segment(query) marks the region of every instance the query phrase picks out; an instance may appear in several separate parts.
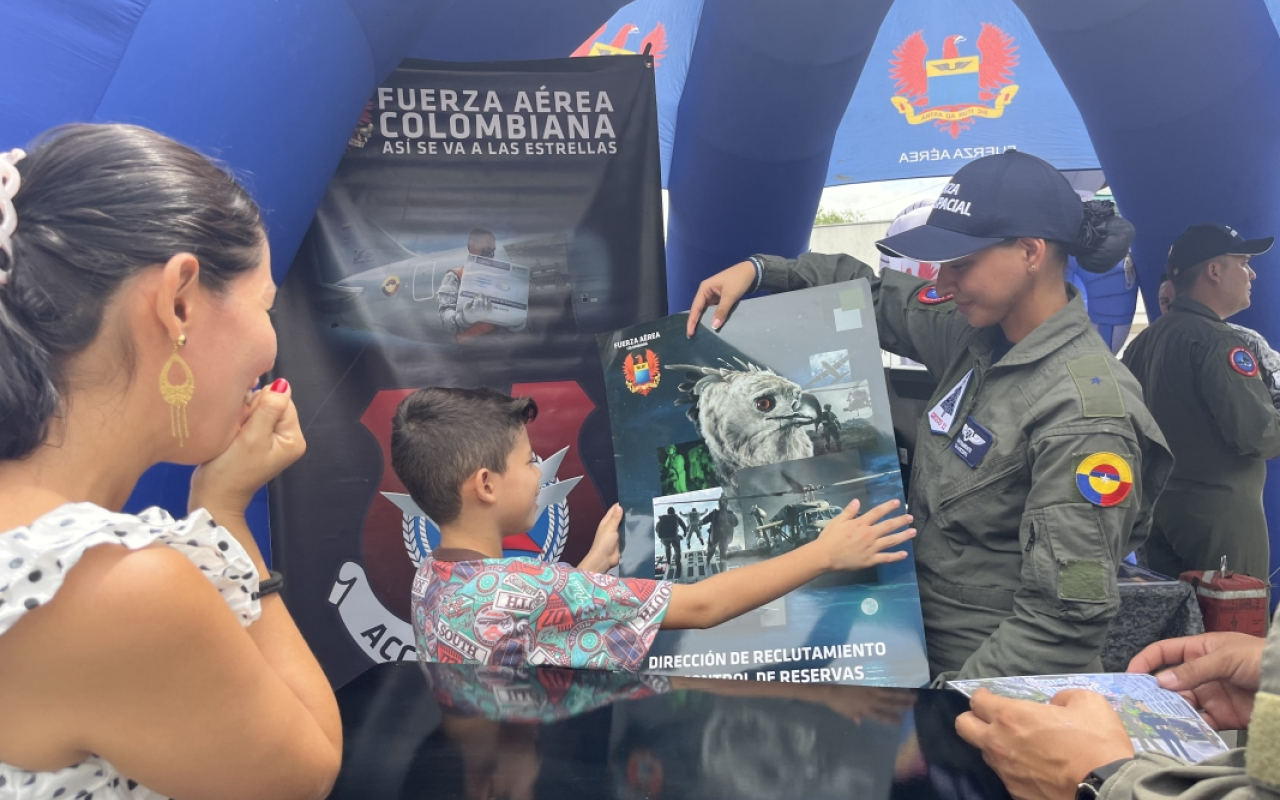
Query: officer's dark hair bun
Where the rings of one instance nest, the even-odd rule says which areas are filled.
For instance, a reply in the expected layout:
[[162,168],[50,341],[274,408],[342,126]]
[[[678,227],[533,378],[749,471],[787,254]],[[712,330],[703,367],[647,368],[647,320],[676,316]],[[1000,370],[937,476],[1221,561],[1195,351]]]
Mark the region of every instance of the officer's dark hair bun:
[[1107,272],[1123,260],[1127,254],[1135,234],[1134,226],[1116,213],[1114,202],[1091,200],[1084,203],[1084,216],[1076,242],[1068,247],[1069,254],[1075,257],[1080,266],[1089,272],[1098,273]]

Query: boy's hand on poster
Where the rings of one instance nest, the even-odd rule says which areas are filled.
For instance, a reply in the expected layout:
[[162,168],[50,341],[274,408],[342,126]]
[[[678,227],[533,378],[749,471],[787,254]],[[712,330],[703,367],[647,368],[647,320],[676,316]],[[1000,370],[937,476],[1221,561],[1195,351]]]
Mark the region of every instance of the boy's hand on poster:
[[579,568],[591,572],[604,573],[616,566],[620,559],[619,527],[622,517],[621,505],[615,503],[606,513],[599,524],[592,547],[579,564]]
[[912,515],[901,515],[888,519],[884,518],[901,504],[897,499],[880,504],[859,517],[860,502],[852,500],[839,515],[828,522],[815,542],[828,556],[832,570],[855,570],[902,560],[908,556],[907,551],[883,552],[907,541],[916,535],[915,528],[901,529],[912,522]]
[[756,280],[755,266],[749,261],[743,261],[703,281],[700,286],[692,302],[687,324],[687,337],[693,337],[704,310],[711,305],[717,306],[712,325],[713,330],[719,331],[741,297],[750,291]]

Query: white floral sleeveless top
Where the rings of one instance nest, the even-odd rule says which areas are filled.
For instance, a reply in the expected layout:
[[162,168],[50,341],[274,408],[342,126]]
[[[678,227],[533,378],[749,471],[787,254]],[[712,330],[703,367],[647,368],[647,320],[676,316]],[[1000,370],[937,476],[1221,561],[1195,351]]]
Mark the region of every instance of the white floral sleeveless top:
[[[259,577],[245,550],[228,531],[218,526],[203,508],[178,522],[162,509],[151,508],[136,516],[111,512],[89,503],[66,504],[35,521],[32,525],[0,533],[0,636],[7,632],[24,614],[53,599],[65,576],[87,549],[102,544],[120,544],[134,550],[162,542],[186,556],[209,578],[245,627],[258,619],[261,605],[255,598]],[[150,800],[163,797],[130,780],[102,758],[94,756],[76,765],[54,772],[28,772],[0,762],[0,800]]]

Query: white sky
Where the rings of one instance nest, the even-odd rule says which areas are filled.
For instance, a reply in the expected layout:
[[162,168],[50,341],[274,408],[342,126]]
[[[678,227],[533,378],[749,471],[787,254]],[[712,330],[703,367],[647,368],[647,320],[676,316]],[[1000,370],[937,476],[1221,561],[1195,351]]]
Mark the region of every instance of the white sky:
[[[861,211],[865,221],[890,221],[905,208],[920,199],[936,199],[949,178],[922,178],[828,187],[823,190],[819,208],[833,211]],[[667,211],[668,191],[662,190],[664,223]]]
[[824,189],[820,203],[820,208],[832,211],[855,211],[863,213],[865,221],[891,220],[906,207],[917,201],[925,199],[936,199],[949,177],[921,178],[828,187]]

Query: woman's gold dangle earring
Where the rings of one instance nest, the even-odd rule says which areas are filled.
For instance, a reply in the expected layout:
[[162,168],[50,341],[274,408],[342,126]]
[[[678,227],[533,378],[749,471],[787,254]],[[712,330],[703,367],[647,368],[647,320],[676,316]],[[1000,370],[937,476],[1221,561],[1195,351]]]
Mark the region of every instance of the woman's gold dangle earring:
[[[162,368],[159,381],[160,391],[164,400],[170,405],[171,434],[178,439],[179,446],[183,447],[189,438],[189,432],[186,408],[194,393],[194,377],[188,365],[178,352],[179,348],[186,344],[186,337],[183,333],[175,343],[173,352]],[[170,379],[170,372],[175,367],[180,367],[185,377],[181,384],[173,384]]]

